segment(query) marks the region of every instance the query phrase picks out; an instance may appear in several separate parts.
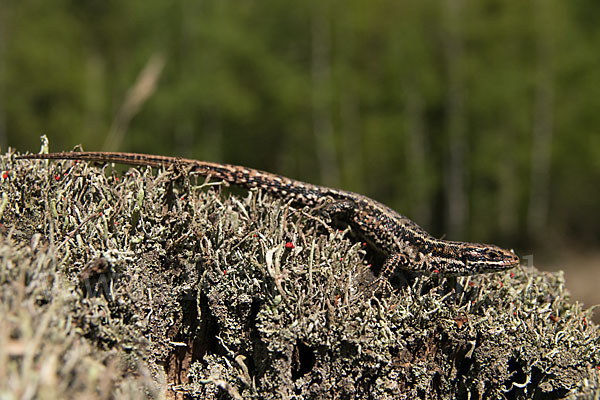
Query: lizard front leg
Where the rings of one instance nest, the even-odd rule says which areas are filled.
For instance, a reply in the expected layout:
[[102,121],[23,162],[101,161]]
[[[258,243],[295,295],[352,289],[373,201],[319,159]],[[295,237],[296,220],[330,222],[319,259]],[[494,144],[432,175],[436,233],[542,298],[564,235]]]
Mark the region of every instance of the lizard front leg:
[[335,218],[349,222],[355,214],[357,210],[357,205],[354,201],[346,199],[342,200],[336,200],[328,197],[324,206],[323,210],[331,219]]

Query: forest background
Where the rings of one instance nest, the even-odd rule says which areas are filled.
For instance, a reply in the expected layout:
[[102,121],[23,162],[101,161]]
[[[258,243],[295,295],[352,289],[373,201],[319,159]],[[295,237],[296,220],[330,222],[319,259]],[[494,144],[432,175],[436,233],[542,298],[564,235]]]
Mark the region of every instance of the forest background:
[[600,281],[600,29],[600,2],[589,0],[470,1],[466,0],[308,0],[304,2],[207,0],[84,1],[2,0],[0,7],[0,145],[23,151],[39,151],[39,135],[48,134],[53,151],[69,150],[81,142],[86,150],[118,150],[170,155],[250,166],[311,182],[360,192],[383,202],[418,222],[436,237],[494,243],[517,250],[524,260],[542,267],[567,269],[567,286],[587,303],[600,301],[596,282]]

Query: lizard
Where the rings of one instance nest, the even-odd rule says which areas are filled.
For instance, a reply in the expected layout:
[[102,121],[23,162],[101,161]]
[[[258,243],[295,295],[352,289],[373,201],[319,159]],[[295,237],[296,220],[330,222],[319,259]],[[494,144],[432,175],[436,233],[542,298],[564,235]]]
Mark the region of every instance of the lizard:
[[511,250],[507,250],[492,244],[484,244],[438,239],[428,233],[416,223],[385,205],[364,195],[349,191],[316,185],[268,172],[241,166],[174,157],[136,153],[114,152],[61,152],[57,153],[24,154],[16,155],[16,159],[64,159],[84,161],[109,162],[137,166],[166,167],[179,164],[188,167],[190,172],[224,181],[229,184],[247,189],[257,188],[277,197],[301,206],[316,207],[323,205],[327,213],[346,222],[376,249],[384,255],[384,260],[379,279],[389,278],[398,268],[421,274],[439,274],[445,276],[460,276],[502,271],[519,266],[519,257]]

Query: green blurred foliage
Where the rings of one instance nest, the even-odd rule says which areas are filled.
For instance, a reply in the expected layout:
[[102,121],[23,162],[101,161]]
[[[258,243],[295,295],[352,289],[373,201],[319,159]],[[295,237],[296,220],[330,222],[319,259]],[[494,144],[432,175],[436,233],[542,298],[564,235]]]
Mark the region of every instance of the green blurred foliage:
[[[78,1],[5,0],[0,3],[0,141],[21,151],[36,151],[41,133],[49,135],[53,150],[67,150],[80,142],[89,150],[103,149],[112,124],[143,68],[153,56],[163,56],[166,62],[155,89],[134,115],[116,144],[118,150],[154,153],[241,164],[365,193],[412,217],[439,237],[448,231],[448,170],[458,168],[465,199],[464,239],[496,241],[507,246],[524,246],[553,239],[583,240],[597,245],[600,234],[600,55],[600,26],[592,16],[599,7],[593,0],[507,2],[496,0],[473,2],[438,0],[309,1],[292,3],[275,0],[133,1],[98,0]],[[551,149],[547,181],[542,187],[543,201],[532,202],[537,147],[533,132],[540,120]],[[547,207],[538,229],[530,229],[532,209],[545,202]],[[459,164],[450,156],[455,138],[461,142]]]

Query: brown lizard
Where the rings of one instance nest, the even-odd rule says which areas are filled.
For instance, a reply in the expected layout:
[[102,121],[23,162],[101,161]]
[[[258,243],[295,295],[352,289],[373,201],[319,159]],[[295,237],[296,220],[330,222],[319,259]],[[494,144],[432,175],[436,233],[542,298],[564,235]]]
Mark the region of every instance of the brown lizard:
[[31,154],[19,155],[16,159],[65,159],[106,162],[157,167],[163,167],[175,164],[185,165],[192,171],[204,176],[209,176],[243,188],[258,188],[278,197],[291,201],[296,204],[313,207],[325,204],[327,212],[346,222],[386,257],[380,277],[388,279],[397,267],[417,273],[438,273],[444,275],[467,275],[506,270],[519,265],[519,258],[513,251],[503,249],[494,245],[444,240],[433,237],[414,222],[383,204],[363,195],[347,191],[307,183],[275,174],[241,166],[208,162],[182,158],[143,154],[114,152],[65,152],[63,153]]

